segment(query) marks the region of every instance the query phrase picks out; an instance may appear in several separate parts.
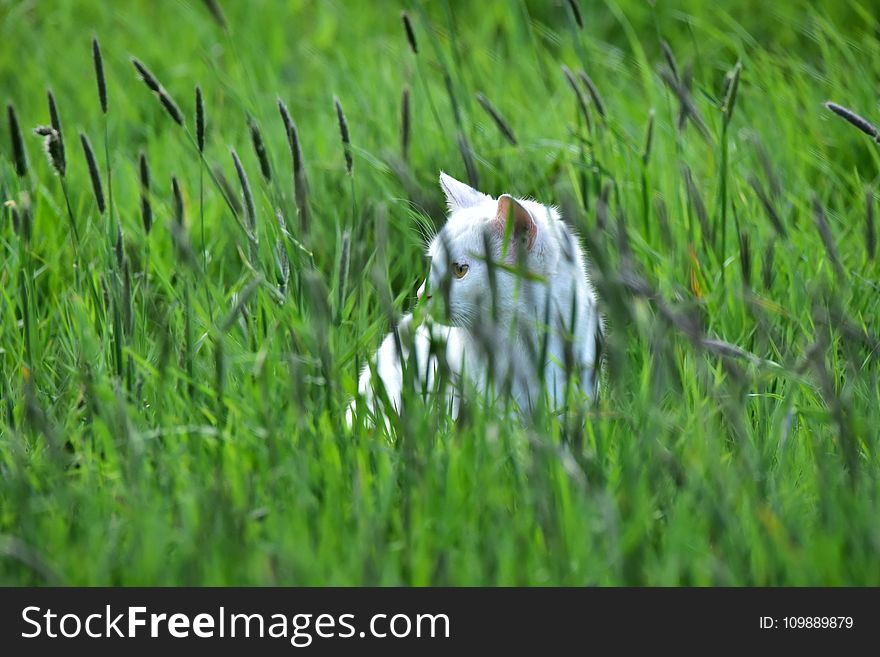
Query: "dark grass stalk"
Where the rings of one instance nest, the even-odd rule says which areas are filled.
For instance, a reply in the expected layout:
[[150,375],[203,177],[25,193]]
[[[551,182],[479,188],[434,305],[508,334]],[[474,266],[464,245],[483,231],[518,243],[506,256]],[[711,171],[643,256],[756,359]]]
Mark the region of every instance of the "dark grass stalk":
[[[213,303],[208,284],[208,252],[205,228],[204,201],[204,167],[199,167],[199,214],[201,238],[201,248],[204,290],[208,305],[210,321],[213,325]],[[200,86],[196,85],[195,90],[195,113],[196,145],[200,157],[204,159],[204,154],[206,135],[206,119],[203,95]],[[221,27],[225,27],[225,21]]]
[[44,138],[43,143],[45,153],[49,162],[50,166],[59,177],[63,178],[66,173],[66,169],[60,144],[61,144],[58,131],[54,127],[41,125],[36,127],[33,132],[36,135]]
[[97,37],[92,38],[92,52],[98,98],[103,117],[104,127],[105,168],[109,215],[108,234],[112,234],[115,222],[112,179],[112,170],[110,158],[109,121],[108,112],[109,108],[105,73],[102,54]]
[[44,138],[44,146],[50,165],[59,178],[67,210],[67,214],[71,228],[71,232],[74,238],[74,263],[77,285],[79,281],[79,246],[80,240],[75,217],[72,208],[66,182],[66,164],[64,156],[61,134],[55,127],[47,126],[38,126],[33,133]]
[[[727,92],[721,108],[722,117],[721,140],[721,155],[719,191],[720,217],[720,247],[719,260],[724,261],[726,250],[728,191],[728,164],[729,160],[728,149],[728,137],[729,125],[734,111],[742,68],[742,64],[739,60],[727,76]],[[722,267],[722,277],[724,272]]]
[[353,163],[349,127],[344,112],[338,97],[334,97],[334,103],[344,152],[347,175],[351,176],[353,171]]
[[[114,279],[115,274],[110,273],[110,285],[107,284],[107,277],[102,274],[101,279],[105,294],[105,299],[109,298],[113,302],[109,304],[111,309],[111,318],[113,334],[113,359],[117,380],[122,381],[124,374],[124,366],[122,352],[123,345],[121,307],[118,278]],[[113,291],[107,291],[109,286]]]
[[114,247],[117,267],[120,272],[122,270],[125,257],[124,246],[124,239],[121,226],[117,226],[117,232]]
[[57,132],[57,139],[55,143],[56,153],[56,169],[62,177],[66,171],[66,155],[62,128],[54,96],[52,89],[47,89],[47,99],[50,116],[50,121],[52,128]]
[[702,238],[704,245],[707,240],[711,240],[711,230],[705,205],[693,178],[691,170],[687,165],[683,165],[683,169],[689,202],[690,206],[696,214],[701,228]]
[[183,130],[193,147],[198,153],[203,166],[207,171],[217,189],[220,193],[232,214],[237,226],[243,233],[247,234],[247,230],[240,218],[240,210],[237,206],[234,194],[229,194],[229,187],[221,182],[220,175],[213,170],[206,159],[203,151],[199,149],[197,139],[187,127],[182,114],[177,106],[152,73],[136,58],[132,57],[131,60],[141,79],[150,90],[157,94],[161,103],[169,115]]
[[567,4],[572,16],[575,23],[580,30],[584,29],[584,23],[582,14],[577,0],[567,0]]
[[750,241],[748,234],[740,231],[739,236],[739,244],[740,266],[743,286],[746,290],[751,288],[752,274],[752,261]]
[[[151,254],[150,239],[149,239],[153,224],[153,215],[151,202],[150,175],[149,165],[145,152],[141,151],[139,155],[139,177],[141,216],[144,233],[143,299],[145,309],[149,299],[150,258]],[[145,330],[147,317],[145,312],[144,319]]]
[[668,216],[668,212],[666,204],[663,199],[659,194],[655,194],[653,202],[655,214],[657,218],[657,222],[660,228],[660,235],[666,248],[672,248],[674,243]]
[[651,234],[651,218],[648,185],[648,172],[653,143],[653,139],[655,116],[655,112],[653,108],[649,112],[641,160],[642,164],[641,173],[642,209],[643,224],[645,239],[650,242]]
[[479,185],[478,173],[469,142],[463,133],[459,133],[457,139],[460,152],[461,153],[470,185],[476,189]]
[[156,94],[160,103],[173,121],[182,127],[184,126],[184,117],[179,107],[170,95],[158,81],[158,80],[146,66],[136,58],[132,57],[131,62],[148,88]]
[[[175,175],[171,179],[172,193],[173,219],[170,225],[171,236],[175,252],[180,259],[194,272],[198,271],[198,262],[190,244],[185,225],[185,209],[180,185]],[[192,324],[193,312],[190,287],[190,276],[183,276],[184,344],[185,369],[187,376],[187,394],[191,400],[194,396],[195,391],[194,368],[194,346]]]
[[34,365],[32,332],[33,320],[31,316],[31,310],[30,297],[28,291],[28,276],[26,272],[27,267],[21,266],[18,273],[19,291],[21,302],[21,308],[25,349],[25,364],[32,369]]
[[477,101],[490,117],[506,140],[513,146],[517,146],[517,140],[509,123],[505,118],[489,100],[486,96],[477,91],[476,96]]
[[562,65],[561,69],[568,83],[574,94],[580,111],[586,124],[588,132],[592,133],[592,123],[588,103],[583,93],[578,84],[574,74],[566,65]]
[[821,203],[817,197],[814,197],[812,201],[812,209],[814,220],[827,254],[831,262],[838,277],[843,280],[844,272],[836,246]]
[[766,215],[774,229],[780,237],[784,238],[787,236],[787,232],[777,212],[773,202],[755,175],[748,175],[747,182],[752,187],[765,211]]
[[[590,211],[590,200],[591,196],[587,168],[583,165],[588,161],[587,140],[579,137],[578,142],[580,166],[577,167],[578,181],[584,210],[588,215]],[[581,114],[576,114],[577,127],[578,134],[581,129]],[[589,161],[591,165],[593,158],[592,149],[590,149]]]
[[[127,344],[130,344],[133,338],[134,328],[134,314],[132,296],[132,288],[130,266],[128,258],[124,258],[122,267],[123,277],[123,334]],[[133,392],[133,382],[134,366],[131,352],[126,357],[126,388],[129,392]]]
[[256,274],[248,283],[235,297],[235,304],[216,328],[221,335],[225,335],[236,322],[241,314],[246,308],[264,280],[261,274]]
[[13,229],[16,235],[20,237],[24,246],[28,248],[31,242],[33,233],[33,215],[31,207],[30,198],[27,192],[22,192],[20,204],[12,204],[10,208],[12,216]]
[[402,12],[401,16],[407,41],[411,50],[412,50],[413,54],[418,54],[418,48],[414,30],[410,17],[406,12]]
[[[468,177],[468,181],[471,187],[479,189],[479,181],[476,166],[472,154],[472,150],[466,133],[458,99],[448,64],[438,39],[429,39],[440,67],[446,91],[452,108],[454,121],[457,129],[457,140]],[[423,6],[420,1],[417,5],[420,19],[427,30],[430,26],[429,19]]]
[[153,217],[150,194],[150,173],[148,161],[145,154],[142,150],[139,155],[139,170],[140,190],[141,212],[142,223],[146,237],[150,235],[153,223]]
[[669,69],[675,81],[679,81],[681,78],[679,65],[669,43],[665,39],[661,39],[660,44]]
[[333,373],[333,356],[329,347],[329,323],[332,319],[329,297],[329,291],[323,278],[316,269],[308,269],[303,275],[305,288],[308,295],[314,323],[314,338],[317,344],[318,357],[321,364],[321,373],[327,383],[323,388],[325,407],[332,415],[332,402],[336,385]]
[[766,180],[768,181],[770,192],[774,200],[778,200],[782,195],[782,185],[765,146],[756,133],[751,136],[751,140],[754,146]]
[[830,101],[826,101],[825,107],[846,121],[865,134],[872,138],[875,142],[880,143],[880,130],[866,119],[847,108]]
[[604,231],[607,227],[609,223],[609,201],[611,189],[611,184],[607,181],[602,187],[596,206],[596,229],[599,231]]
[[441,132],[445,134],[445,129],[440,115],[434,102],[430,87],[427,83],[427,80],[422,68],[421,60],[418,56],[418,48],[413,24],[408,14],[404,11],[401,16],[407,41],[413,54],[418,75],[435,121]]
[[336,324],[342,322],[345,301],[347,294],[347,290],[350,260],[350,243],[351,235],[349,230],[345,230],[342,237],[340,253],[338,291],[336,314]]
[[217,0],[202,0],[214,20],[223,31],[228,30],[228,25],[221,7]]
[[575,0],[567,0],[566,5],[566,12],[568,16],[568,22],[571,30],[572,40],[582,67],[587,67],[589,64],[589,59],[583,44],[582,36],[584,27],[583,18],[579,5]]
[[232,185],[220,167],[216,166],[211,172],[213,177],[216,181],[222,191],[222,195],[227,199],[233,211],[238,215],[242,214],[243,210],[240,199],[236,193]]
[[7,106],[7,118],[10,136],[10,145],[15,171],[19,178],[23,178],[27,176],[28,172],[28,159],[15,109],[11,102]]
[[764,253],[762,260],[762,285],[765,291],[769,291],[772,287],[775,277],[775,268],[774,264],[775,252],[775,239],[771,239]]
[[247,119],[248,127],[253,147],[259,163],[261,174],[267,185],[270,185],[272,180],[272,173],[268,155],[263,137],[258,125],[253,117],[248,115]]
[[297,128],[284,102],[279,97],[277,103],[285,128],[292,160],[295,201],[300,222],[300,227],[304,235],[308,236],[310,229],[310,215],[308,197],[308,185],[304,165],[302,151]]
[[204,153],[206,130],[206,124],[204,104],[201,88],[197,85],[195,88],[195,94],[196,114],[195,118],[196,132],[196,140],[197,148],[200,153]]
[[92,147],[86,134],[81,131],[80,136],[82,147],[86,161],[97,206],[100,214],[103,215],[106,210],[105,199],[100,174]]
[[21,313],[25,346],[26,365],[32,368],[35,364],[33,357],[33,339],[32,334],[34,322],[32,315],[33,304],[30,302],[35,291],[32,287],[33,275],[33,257],[30,250],[30,244],[32,229],[32,217],[29,197],[23,192],[20,204],[12,203],[9,207],[14,229],[18,238],[19,264],[18,279],[21,302]]
[[93,37],[92,42],[92,47],[93,61],[96,78],[97,90],[102,113],[106,115],[108,112],[108,104],[106,82],[104,71],[103,60],[102,55],[97,37]]
[[189,398],[192,399],[195,395],[194,361],[192,311],[192,306],[190,294],[190,284],[189,280],[184,280],[184,307],[185,333],[184,337],[185,341],[185,368],[187,376],[187,390]]
[[866,205],[866,249],[869,261],[874,261],[876,253],[876,247],[877,239],[874,215],[874,189],[870,187],[865,191]]
[[660,77],[673,92],[679,101],[680,109],[679,130],[683,129],[685,124],[688,119],[693,123],[702,137],[707,141],[711,141],[711,136],[703,118],[692,98],[688,86],[688,78],[679,78],[670,71],[665,69],[660,71]]
[[69,222],[70,223],[74,240],[75,251],[77,252],[76,257],[78,261],[78,253],[80,241],[76,220],[72,208],[65,177],[60,178],[62,190],[66,205]]
[[[354,177],[352,168],[354,164],[351,154],[351,134],[348,128],[348,122],[345,118],[345,113],[342,109],[342,105],[339,101],[339,97],[333,96],[333,103],[336,107],[336,118],[339,123],[339,135],[342,140],[342,149],[345,154],[345,170],[348,175],[351,189],[351,221],[353,222],[357,216],[357,197],[354,186]],[[360,224],[361,229],[364,224]]]
[[279,238],[276,242],[276,263],[279,273],[278,280],[280,293],[282,298],[286,297],[289,288],[290,274],[290,261],[286,245],[283,240]]
[[578,76],[584,86],[588,92],[598,114],[604,121],[606,117],[605,104],[594,82],[585,71],[582,70],[578,72]]
[[[449,42],[453,65],[456,75],[457,89],[466,89],[463,73],[463,63],[461,57],[461,51],[455,19],[451,9],[449,0],[442,1],[447,27],[447,32],[449,36]],[[468,112],[471,111],[470,97],[468,93],[462,92],[464,103]]]
[[409,164],[409,155],[411,135],[411,119],[410,96],[410,91],[408,87],[403,88],[401,100],[401,126],[400,130],[401,140],[401,156],[404,163]]
[[184,216],[184,205],[182,193],[177,176],[172,176],[171,179],[173,203],[173,220],[179,227],[183,227],[185,225]]
[[255,203],[250,184],[245,171],[235,149],[230,149],[232,159],[241,186],[247,235],[249,240],[249,248],[251,264],[256,268],[258,265],[258,255],[257,251],[258,241]]
[[226,374],[225,370],[224,337],[221,333],[215,337],[214,350],[214,394],[216,401],[216,414],[218,426],[223,426],[226,421],[226,408],[224,399],[225,395],[225,382]]

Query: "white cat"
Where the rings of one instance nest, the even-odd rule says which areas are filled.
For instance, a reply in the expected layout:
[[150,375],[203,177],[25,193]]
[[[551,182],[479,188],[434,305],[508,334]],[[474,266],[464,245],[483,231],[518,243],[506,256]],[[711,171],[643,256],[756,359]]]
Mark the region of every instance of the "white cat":
[[[451,414],[457,417],[462,399],[468,392],[509,394],[524,415],[534,410],[545,392],[552,410],[559,410],[565,403],[568,380],[591,399],[597,392],[599,346],[604,329],[579,243],[555,209],[530,200],[516,199],[505,193],[496,200],[441,172],[440,181],[450,210],[446,224],[430,243],[427,254],[431,259],[430,275],[417,292],[420,299],[427,296],[432,315],[444,310],[449,326],[428,320],[413,330],[413,316],[405,315],[395,332],[385,336],[373,365],[390,402],[393,411],[400,413],[405,368],[415,347],[416,372],[413,378],[417,391],[432,393],[442,365],[447,366],[451,384],[444,390]],[[360,375],[358,393],[373,414],[381,404],[368,364]],[[347,409],[346,420],[351,427],[357,407],[356,399]]]

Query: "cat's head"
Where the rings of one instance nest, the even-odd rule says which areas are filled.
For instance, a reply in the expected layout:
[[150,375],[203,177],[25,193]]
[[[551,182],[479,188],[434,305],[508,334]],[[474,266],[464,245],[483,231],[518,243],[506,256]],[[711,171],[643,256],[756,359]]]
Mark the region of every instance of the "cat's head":
[[446,300],[447,319],[454,325],[469,326],[491,309],[494,287],[495,309],[505,313],[513,302],[517,283],[542,277],[552,269],[557,249],[552,248],[554,237],[551,233],[558,216],[554,209],[529,200],[516,199],[507,194],[493,198],[441,172],[440,184],[446,196],[449,212],[446,223],[429,244],[427,254],[431,260],[430,274],[419,290],[420,299],[425,293]]

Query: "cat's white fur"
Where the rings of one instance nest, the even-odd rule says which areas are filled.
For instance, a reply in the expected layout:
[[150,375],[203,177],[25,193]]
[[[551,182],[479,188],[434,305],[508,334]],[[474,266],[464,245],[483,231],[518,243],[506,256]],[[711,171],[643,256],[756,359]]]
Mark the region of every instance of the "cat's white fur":
[[[388,334],[380,346],[373,365],[394,411],[400,413],[404,368],[413,354],[417,370],[414,380],[418,391],[432,391],[444,358],[453,383],[445,389],[450,411],[455,418],[466,391],[507,391],[524,414],[535,408],[544,392],[554,410],[565,404],[567,373],[572,373],[572,381],[591,399],[597,394],[597,346],[603,330],[595,293],[585,268],[585,257],[576,237],[553,208],[528,199],[514,199],[507,194],[495,199],[441,172],[439,180],[447,199],[450,214],[444,227],[431,241],[427,253],[431,260],[430,275],[419,291],[420,298],[428,290],[433,308],[446,311],[449,326],[427,321],[413,329],[413,315],[405,315],[395,334]],[[372,413],[381,402],[374,393],[371,368],[368,364],[360,375],[358,392]],[[357,406],[353,400],[345,417],[351,427]],[[459,278],[452,273],[465,265],[466,273]],[[495,291],[493,296],[490,269],[494,272]]]

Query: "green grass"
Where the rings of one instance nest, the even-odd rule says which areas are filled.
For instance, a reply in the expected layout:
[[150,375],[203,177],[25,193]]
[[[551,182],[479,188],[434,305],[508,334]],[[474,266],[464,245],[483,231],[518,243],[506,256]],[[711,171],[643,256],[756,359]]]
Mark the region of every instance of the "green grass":
[[[6,129],[0,143],[0,190],[22,210],[26,193],[32,209],[31,239],[14,230],[11,207],[0,214],[0,568],[3,584],[176,585],[209,584],[880,585],[878,269],[866,250],[866,192],[880,172],[878,146],[822,107],[829,98],[877,121],[878,21],[868,2],[721,3],[580,2],[586,28],[578,29],[564,2],[431,3],[396,7],[364,2],[225,2],[227,34],[201,3],[24,3],[0,0],[0,90],[17,111],[31,165],[26,178],[15,176]],[[390,438],[363,426],[348,433],[342,420],[359,369],[389,329],[391,316],[410,310],[427,266],[422,254],[422,228],[444,221],[439,169],[467,180],[461,149],[471,153],[482,190],[556,202],[589,243],[609,325],[606,377],[598,405],[529,426],[474,404],[457,425],[414,399]],[[70,203],[81,241],[74,242],[62,191],[30,129],[49,122],[45,89],[54,90],[64,131]],[[195,145],[136,76],[129,56],[143,60],[178,104],[194,135],[194,87],[203,89],[208,125],[204,170]],[[275,98],[288,103],[302,146],[312,224],[305,232],[296,211],[290,153]],[[663,81],[661,38],[670,43],[680,73],[692,71],[691,100],[708,129],[702,137],[692,119],[678,130],[679,99]],[[254,226],[231,213],[210,174],[216,166],[240,194],[230,148],[239,154],[255,198]],[[588,72],[603,97],[607,118],[602,121],[588,97],[589,131],[561,65]],[[77,133],[90,138],[113,214],[99,215]],[[113,184],[106,179],[105,128],[92,67],[91,36],[102,47],[110,103],[105,125]],[[147,237],[141,223],[138,151],[149,158],[154,226]],[[408,167],[400,161],[400,98],[409,86],[412,124]],[[249,114],[262,132],[273,176],[267,184],[250,141]],[[836,272],[813,218],[814,199],[822,206],[841,265]],[[345,108],[354,162],[349,177],[333,97]],[[732,343],[779,366],[722,355],[706,338]],[[509,123],[518,143],[512,146],[478,101],[481,92]],[[725,73],[743,63],[735,105],[725,106]],[[184,225],[175,229],[172,174],[183,191]],[[420,52],[409,51],[399,10],[411,15]],[[754,186],[768,197],[786,234],[776,232]],[[650,156],[642,158],[650,109],[656,112]],[[274,210],[282,210],[290,238],[280,232]],[[596,212],[602,187],[607,187],[607,212]],[[289,285],[281,286],[283,262],[289,262]]]

